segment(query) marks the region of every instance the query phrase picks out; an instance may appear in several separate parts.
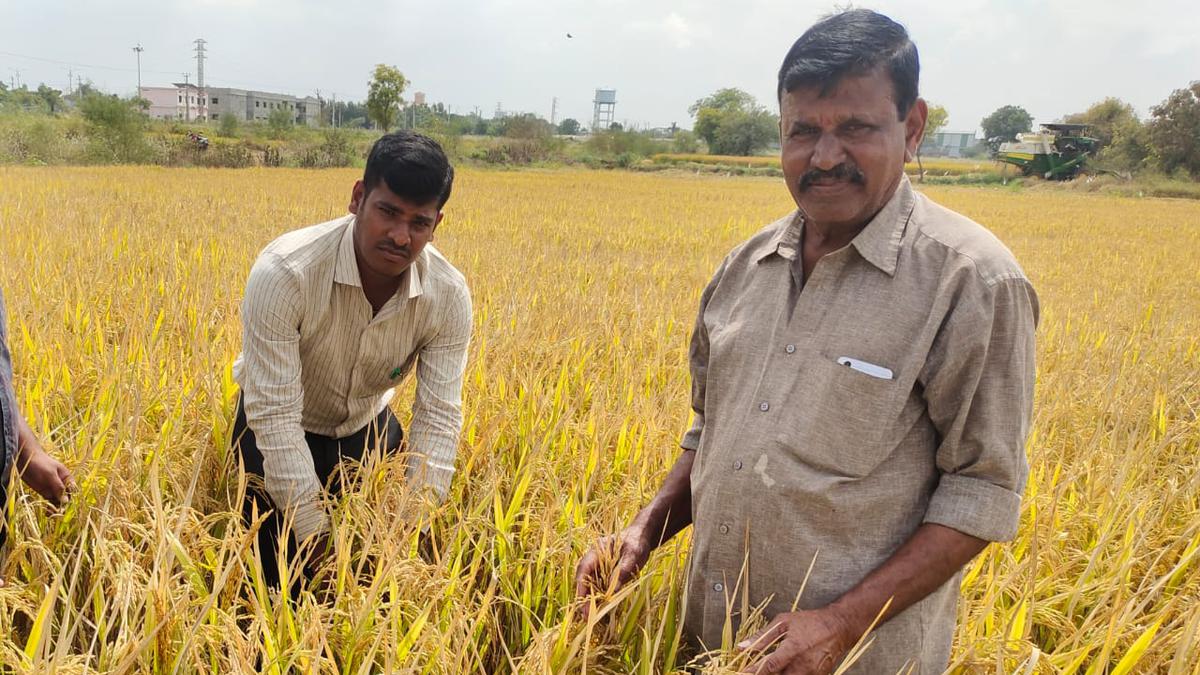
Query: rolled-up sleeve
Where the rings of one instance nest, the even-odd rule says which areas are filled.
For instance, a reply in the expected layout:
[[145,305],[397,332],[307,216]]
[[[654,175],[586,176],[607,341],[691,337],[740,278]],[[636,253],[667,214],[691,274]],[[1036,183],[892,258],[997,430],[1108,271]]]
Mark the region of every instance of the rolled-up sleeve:
[[276,505],[292,518],[292,528],[298,540],[303,541],[328,529],[329,518],[320,502],[321,488],[302,425],[304,399],[299,349],[302,300],[299,283],[295,276],[279,259],[265,253],[251,269],[242,306],[243,336],[243,356],[238,375],[248,425],[255,435],[262,456],[265,488]]
[[417,386],[414,401],[409,448],[413,458],[408,469],[408,477],[411,485],[431,488],[440,501],[447,496],[453,475],[463,420],[461,392],[472,328],[472,305],[469,293],[464,286],[448,304],[436,322],[440,325],[436,336],[419,350],[416,371]]
[[1035,332],[1039,312],[1037,296],[1026,278],[1014,276],[978,285],[961,296],[939,332],[920,376],[930,418],[941,439],[936,451],[936,463],[940,476],[923,521],[939,524],[987,541],[1009,541],[1016,535],[1020,511],[1020,501],[1028,473],[1025,442],[1030,428],[1035,376]]
[[692,423],[680,441],[680,447],[686,450],[698,450],[705,423],[704,411],[708,380],[709,346],[709,337],[705,319],[707,307],[723,276],[728,261],[728,257],[718,269],[702,294],[698,313],[689,345],[689,366],[691,381],[691,406],[693,413]]

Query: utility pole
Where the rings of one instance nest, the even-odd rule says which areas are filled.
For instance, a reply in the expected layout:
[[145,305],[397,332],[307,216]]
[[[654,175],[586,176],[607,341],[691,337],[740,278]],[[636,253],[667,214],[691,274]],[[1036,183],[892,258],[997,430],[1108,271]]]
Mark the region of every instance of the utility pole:
[[74,94],[73,89],[72,89],[74,82],[73,70],[69,68],[68,73],[68,80],[67,95],[69,96]]
[[136,53],[137,63],[137,89],[138,99],[142,98],[142,86],[140,68],[140,55],[145,49],[139,43],[131,49]]
[[184,73],[185,82],[184,93],[185,117],[185,122],[190,122],[191,93],[189,80],[190,76],[190,73]]
[[555,126],[557,121],[556,119],[557,105],[557,96],[552,99],[552,107],[551,111],[550,122],[551,126]]
[[334,128],[338,128],[338,110],[336,96],[336,92],[331,92],[331,99],[333,108],[331,114],[331,120]]
[[202,118],[206,121],[208,117],[205,90],[204,71],[205,49],[206,41],[202,38],[194,40],[197,61],[198,83],[198,101],[199,105],[198,114],[198,120]]

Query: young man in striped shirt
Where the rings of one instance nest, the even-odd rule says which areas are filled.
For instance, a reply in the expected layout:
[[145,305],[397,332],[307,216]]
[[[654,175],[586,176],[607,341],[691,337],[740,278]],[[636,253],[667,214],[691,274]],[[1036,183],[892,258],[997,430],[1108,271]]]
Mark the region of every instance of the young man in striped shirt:
[[464,277],[429,243],[443,217],[442,209],[450,195],[454,171],[435,140],[404,130],[384,136],[372,147],[362,179],[354,184],[348,216],[288,233],[266,246],[250,272],[242,308],[243,350],[233,370],[243,393],[231,438],[251,479],[243,509],[248,525],[256,514],[270,513],[257,533],[266,583],[279,586],[278,540],[285,537],[288,561],[304,550],[302,565],[310,576],[330,552],[329,517],[321,495],[339,492],[338,466],[400,449],[403,430],[388,405],[395,388],[415,366],[417,386],[408,445],[408,479],[415,489],[429,488],[441,500],[448,494],[462,424],[461,387],[472,323],[471,300]]

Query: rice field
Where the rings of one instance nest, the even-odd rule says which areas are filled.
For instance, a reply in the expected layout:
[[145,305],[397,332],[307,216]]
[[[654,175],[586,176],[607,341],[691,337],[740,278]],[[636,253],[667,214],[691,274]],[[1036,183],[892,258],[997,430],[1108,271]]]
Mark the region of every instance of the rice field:
[[[45,673],[518,673],[670,673],[685,667],[677,634],[687,537],[655,555],[645,575],[584,622],[575,617],[571,595],[575,561],[597,535],[616,530],[650,497],[677,453],[676,441],[689,422],[686,346],[700,291],[727,250],[792,206],[779,179],[566,171],[462,171],[435,243],[465,273],[473,288],[477,327],[465,384],[465,425],[452,497],[433,512],[406,491],[397,462],[372,465],[336,509],[337,554],[329,571],[333,599],[284,602],[247,577],[256,551],[238,515],[242,483],[225,445],[237,394],[229,370],[240,346],[238,306],[245,277],[259,248],[285,230],[342,215],[356,171],[0,167],[0,284],[8,303],[19,400],[49,449],[72,466],[82,490],[58,512],[22,488],[12,490],[10,542],[0,568],[0,671]],[[952,671],[967,673],[1199,673],[1200,664],[1200,202],[977,188],[926,187],[931,197],[988,225],[1013,249],[1041,294],[1036,422],[1028,447],[1032,468],[1018,540],[986,549],[966,573]],[[418,533],[428,525],[437,543],[433,555],[418,555]],[[405,423],[412,384],[396,400]]]
[[[927,176],[961,176],[973,174],[991,174],[1001,172],[1004,166],[1000,163],[984,159],[960,159],[944,157],[940,158],[923,158],[920,167],[916,161],[906,164],[906,172],[911,175],[917,175],[922,165]],[[777,155],[761,156],[734,156],[703,154],[671,153],[663,153],[652,156],[652,161],[665,164],[690,164],[713,165],[753,168],[780,168],[780,160]],[[1009,171],[1015,175],[1020,173]]]

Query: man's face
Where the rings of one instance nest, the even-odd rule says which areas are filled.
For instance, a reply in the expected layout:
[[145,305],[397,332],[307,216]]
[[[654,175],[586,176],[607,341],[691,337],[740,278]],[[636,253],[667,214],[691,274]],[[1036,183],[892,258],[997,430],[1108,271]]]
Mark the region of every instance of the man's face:
[[881,69],[867,75],[845,78],[828,94],[822,97],[820,87],[803,87],[784,94],[780,106],[782,168],[793,198],[806,217],[828,231],[861,227],[887,203],[902,178],[905,160],[915,152],[923,131],[927,109],[924,101],[918,100],[904,120],[898,119],[893,82]]
[[419,204],[398,196],[390,190],[385,181],[380,181],[368,194],[361,179],[354,186],[349,211],[357,216],[354,234],[355,248],[360,265],[378,277],[399,277],[417,257],[431,239],[443,216],[435,199],[427,203]]

